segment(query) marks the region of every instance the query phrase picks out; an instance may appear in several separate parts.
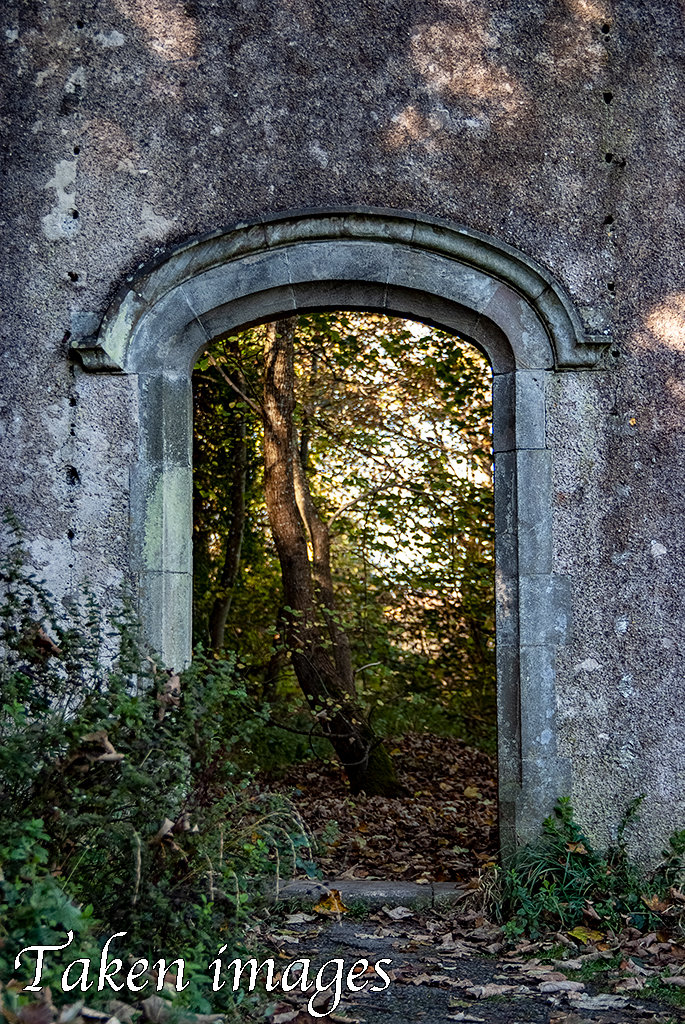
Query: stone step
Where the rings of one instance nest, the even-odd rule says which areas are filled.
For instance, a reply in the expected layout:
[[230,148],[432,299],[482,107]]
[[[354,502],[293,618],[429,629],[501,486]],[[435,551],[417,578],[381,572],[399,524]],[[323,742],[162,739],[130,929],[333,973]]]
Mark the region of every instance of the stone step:
[[316,903],[327,896],[330,890],[335,889],[339,891],[344,904],[348,906],[354,903],[362,903],[370,909],[376,909],[385,906],[430,907],[438,903],[456,903],[466,892],[454,882],[431,882],[423,884],[411,881],[363,879],[327,879],[323,881],[308,879],[296,879],[282,885],[279,891],[279,899]]

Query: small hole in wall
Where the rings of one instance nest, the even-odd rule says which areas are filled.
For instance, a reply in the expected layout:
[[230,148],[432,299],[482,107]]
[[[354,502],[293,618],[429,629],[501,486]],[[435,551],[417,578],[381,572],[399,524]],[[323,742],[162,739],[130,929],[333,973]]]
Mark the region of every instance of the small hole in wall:
[[614,217],[611,215],[607,215],[604,219],[604,224],[607,225],[612,225],[614,222]]
[[613,153],[609,152],[605,154],[605,160],[608,164],[612,162],[614,157]]
[[73,152],[76,156],[77,155],[80,153],[80,146],[76,145],[73,148]]
[[616,348],[615,348],[611,350],[611,352],[612,356],[616,358],[620,356],[620,350]]
[[75,467],[70,466],[66,468],[65,474],[67,485],[72,486],[77,486],[80,482],[80,477],[78,472]]
[[74,26],[78,29],[83,29],[84,27],[84,22],[81,20],[77,20]]
[[77,272],[71,271],[69,271],[68,274],[69,279],[73,282],[75,282],[79,280],[79,276]]
[[615,289],[615,283],[612,281],[608,282],[607,283],[607,288],[609,292],[614,293]]
[[75,536],[74,530],[70,529],[67,532],[67,536],[69,540],[73,540]]
[[609,91],[607,91],[603,93],[603,99],[606,104],[610,104],[612,101],[614,97],[613,98],[613,93]]
[[606,23],[602,24],[601,29],[602,34],[607,35],[611,32],[611,28],[610,24]]
[[79,217],[79,211],[75,209],[71,209],[71,215],[73,219],[78,219]]
[[77,404],[78,400],[76,396],[72,394],[69,398],[69,405],[74,408]]

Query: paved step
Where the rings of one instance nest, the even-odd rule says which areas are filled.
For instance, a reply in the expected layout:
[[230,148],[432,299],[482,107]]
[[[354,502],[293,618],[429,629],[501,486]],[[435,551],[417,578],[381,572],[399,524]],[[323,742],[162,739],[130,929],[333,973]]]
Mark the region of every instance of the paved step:
[[315,903],[326,896],[331,889],[338,890],[344,903],[348,906],[352,903],[362,903],[371,909],[382,907],[415,906],[430,907],[438,903],[457,902],[466,892],[455,883],[447,882],[435,882],[423,884],[409,881],[358,879],[328,879],[322,881],[307,879],[297,879],[283,885],[279,891],[279,898],[304,901]]

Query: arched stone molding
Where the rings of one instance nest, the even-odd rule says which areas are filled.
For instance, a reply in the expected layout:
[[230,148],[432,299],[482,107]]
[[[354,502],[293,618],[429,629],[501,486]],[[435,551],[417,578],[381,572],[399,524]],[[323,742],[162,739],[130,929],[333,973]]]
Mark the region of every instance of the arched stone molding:
[[297,311],[350,309],[383,312],[420,320],[459,334],[484,351],[493,367],[497,592],[498,729],[502,844],[505,851],[532,833],[558,796],[569,791],[567,766],[556,753],[555,649],[567,639],[570,614],[570,581],[554,572],[552,549],[552,455],[545,438],[545,386],[549,375],[570,368],[591,368],[608,341],[585,337],[568,298],[543,268],[511,248],[465,228],[390,211],[347,209],[286,214],[189,241],[130,278],[112,302],[98,333],[74,346],[86,370],[134,374],[138,376],[140,419],[138,462],[131,475],[132,568],[138,580],[140,613],[150,641],[169,665],[182,666],[190,655],[192,572],[192,367],[203,348],[216,336]]

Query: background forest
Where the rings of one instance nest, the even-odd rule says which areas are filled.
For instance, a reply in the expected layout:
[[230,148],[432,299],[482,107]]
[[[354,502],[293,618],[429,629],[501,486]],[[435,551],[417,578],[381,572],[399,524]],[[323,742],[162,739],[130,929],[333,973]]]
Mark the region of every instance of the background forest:
[[[490,369],[484,358],[469,344],[436,329],[385,316],[341,312],[303,315],[217,341],[201,360],[195,370],[194,616],[196,641],[216,651],[235,650],[249,690],[261,703],[269,725],[260,735],[267,761],[284,763],[315,754],[326,759],[332,718],[321,693],[304,697],[293,663],[293,617],[310,614],[287,601],[289,572],[274,527],[265,480],[265,447],[274,439],[274,420],[289,422],[281,442],[290,452],[297,510],[290,521],[304,535],[317,613],[334,662],[342,643],[352,672],[339,704],[351,699],[377,738],[421,731],[462,736],[491,750],[494,744],[494,581]],[[291,361],[290,408],[270,370],[277,371]],[[368,778],[356,787],[392,795],[394,779],[374,790]]]

